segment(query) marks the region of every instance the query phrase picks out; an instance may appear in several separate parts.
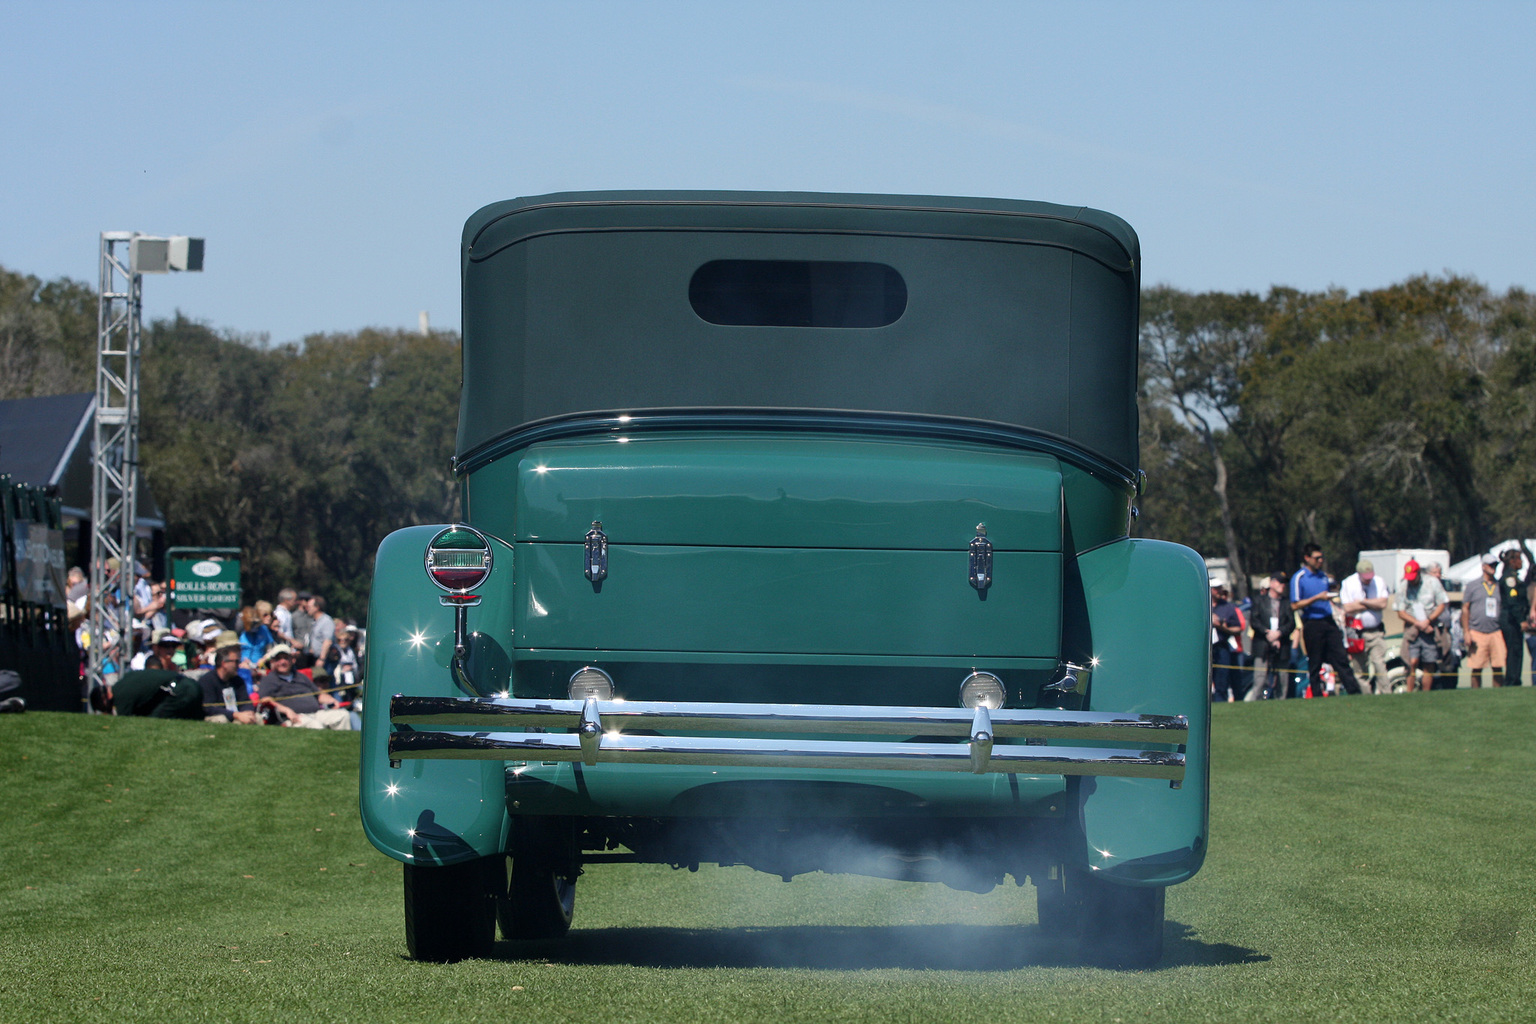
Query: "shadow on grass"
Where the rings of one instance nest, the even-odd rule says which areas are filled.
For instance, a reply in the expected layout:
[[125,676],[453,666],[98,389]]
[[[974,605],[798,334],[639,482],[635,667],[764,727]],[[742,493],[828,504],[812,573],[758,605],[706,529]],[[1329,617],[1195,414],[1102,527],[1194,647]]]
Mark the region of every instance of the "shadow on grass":
[[[853,927],[822,926],[729,928],[725,929],[641,928],[576,929],[561,942],[498,942],[497,959],[589,965],[624,965],[661,968],[760,967],[854,970],[899,968],[925,970],[1006,971],[1035,966],[1075,966],[1073,959],[1036,926],[905,925]],[[1172,921],[1165,923],[1165,955],[1158,969],[1189,965],[1214,966],[1264,962],[1271,958],[1248,948],[1201,942],[1191,927]]]

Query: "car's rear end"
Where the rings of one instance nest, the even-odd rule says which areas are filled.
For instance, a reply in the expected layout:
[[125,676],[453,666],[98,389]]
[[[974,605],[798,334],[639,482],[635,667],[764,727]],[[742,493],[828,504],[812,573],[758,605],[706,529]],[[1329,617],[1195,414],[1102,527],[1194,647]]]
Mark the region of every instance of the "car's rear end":
[[906,198],[649,193],[545,197],[486,208],[465,231],[465,390],[458,448],[465,523],[400,530],[381,545],[371,608],[363,783],[364,821],[376,846],[407,863],[407,923],[414,954],[433,959],[482,952],[491,937],[481,893],[490,888],[507,937],[550,936],[568,926],[575,875],[605,861],[744,864],[788,878],[814,869],[932,880],[983,892],[1009,877],[1039,887],[1042,924],[1115,961],[1146,963],[1160,950],[1162,890],[1199,868],[1207,828],[1204,565],[1187,549],[1126,538],[1135,494],[1134,322],[1138,255],[1130,229],[1107,215],[1034,204]]

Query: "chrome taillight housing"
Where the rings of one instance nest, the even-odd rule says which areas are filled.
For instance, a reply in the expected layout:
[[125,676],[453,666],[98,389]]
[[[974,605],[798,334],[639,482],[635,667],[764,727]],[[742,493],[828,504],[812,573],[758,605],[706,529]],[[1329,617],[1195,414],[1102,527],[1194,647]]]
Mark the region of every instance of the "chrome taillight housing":
[[462,594],[481,586],[490,575],[493,563],[492,548],[485,536],[472,528],[461,524],[442,530],[429,542],[425,556],[426,573],[436,586],[451,593]]
[[979,706],[984,706],[991,710],[1001,709],[1006,699],[1006,690],[999,677],[987,671],[974,671],[963,680],[960,691],[960,703],[963,708],[974,709]]

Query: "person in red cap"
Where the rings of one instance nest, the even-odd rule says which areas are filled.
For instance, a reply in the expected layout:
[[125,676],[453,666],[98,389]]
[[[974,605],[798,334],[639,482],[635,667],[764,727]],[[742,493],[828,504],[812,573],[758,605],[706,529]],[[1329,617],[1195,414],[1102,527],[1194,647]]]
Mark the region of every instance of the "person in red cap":
[[1428,691],[1432,688],[1434,676],[1440,660],[1440,650],[1435,630],[1435,623],[1446,608],[1447,596],[1439,580],[1422,572],[1418,561],[1410,559],[1404,566],[1404,577],[1394,596],[1394,606],[1403,622],[1403,642],[1402,657],[1407,666],[1406,684],[1409,690],[1413,690],[1416,671],[1421,673],[1420,691]]

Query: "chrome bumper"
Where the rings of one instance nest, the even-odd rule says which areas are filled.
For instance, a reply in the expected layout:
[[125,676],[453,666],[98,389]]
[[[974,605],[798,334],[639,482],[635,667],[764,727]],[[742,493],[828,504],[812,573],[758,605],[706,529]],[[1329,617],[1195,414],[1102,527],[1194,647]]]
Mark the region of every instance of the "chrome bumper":
[[[1184,776],[1187,717],[1050,710],[1010,710],[804,705],[649,702],[414,697],[395,695],[391,701],[390,762],[418,758],[517,760],[729,766],[956,771],[1155,778],[1180,783]],[[849,736],[957,736],[957,743],[798,738],[807,732]],[[769,733],[778,737],[744,738],[694,733]],[[995,744],[994,739],[1024,739],[1024,744]]]

